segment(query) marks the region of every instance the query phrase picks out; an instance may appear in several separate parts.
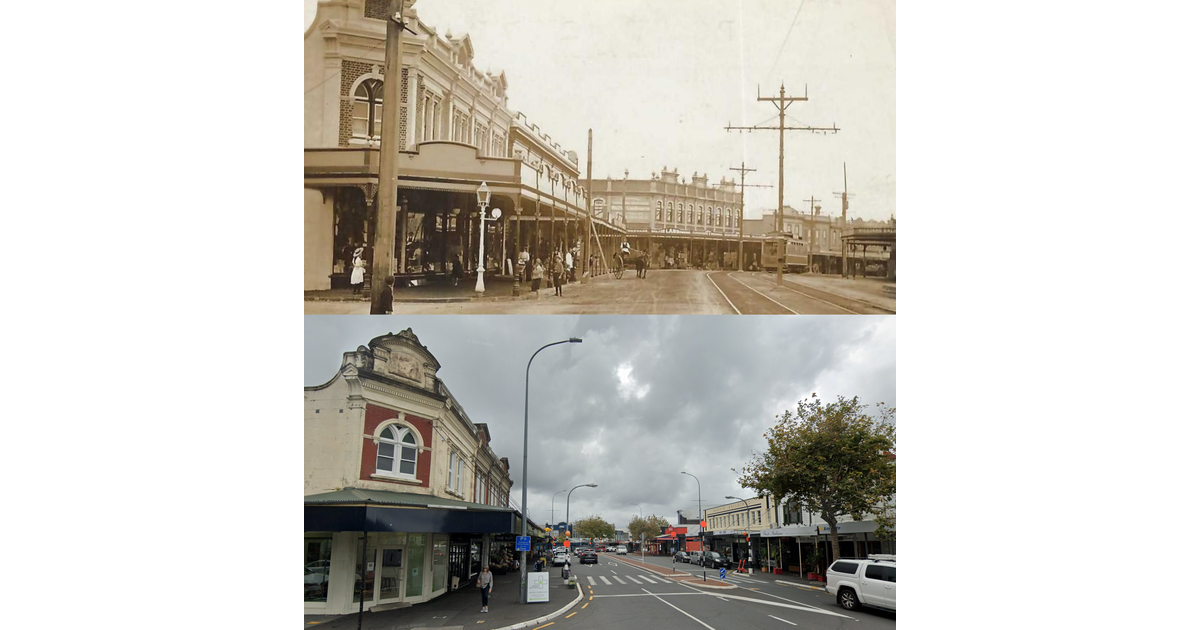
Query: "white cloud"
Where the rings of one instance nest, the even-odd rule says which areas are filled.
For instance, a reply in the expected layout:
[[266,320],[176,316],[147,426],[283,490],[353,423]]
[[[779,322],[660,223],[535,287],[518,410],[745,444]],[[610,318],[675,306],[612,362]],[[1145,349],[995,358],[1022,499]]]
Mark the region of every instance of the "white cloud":
[[643,399],[652,387],[648,384],[639,385],[637,381],[632,375],[633,367],[628,363],[621,363],[614,371],[619,381],[618,391],[623,400],[628,400],[632,395],[638,399]]

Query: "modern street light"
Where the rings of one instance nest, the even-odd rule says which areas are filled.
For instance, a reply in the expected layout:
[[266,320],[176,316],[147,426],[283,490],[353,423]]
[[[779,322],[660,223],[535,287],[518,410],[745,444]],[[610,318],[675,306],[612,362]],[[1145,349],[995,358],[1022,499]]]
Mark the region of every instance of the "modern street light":
[[[729,499],[743,501],[746,505],[746,518],[744,524],[747,531],[749,523],[748,515],[750,507],[748,500],[733,496],[727,496],[724,498]],[[748,539],[747,542],[747,554],[749,554],[750,547]]]
[[[639,546],[641,550],[642,560],[644,564],[644,534],[643,532],[640,542]],[[644,519],[642,516],[642,511],[639,504],[631,504],[639,507],[639,519],[643,521],[644,525]]]
[[485,292],[483,275],[484,273],[484,242],[486,225],[487,221],[498,221],[502,211],[498,208],[493,208],[491,218],[487,217],[486,207],[490,199],[490,191],[484,181],[477,191],[477,196],[480,209],[480,228],[479,249],[477,271],[477,281],[475,289],[476,293],[481,294]]
[[557,495],[568,491],[566,490],[556,492],[552,497],[552,501],[551,516],[552,526],[557,524],[553,522],[554,520],[553,516],[554,510],[554,499]]
[[[528,432],[529,371],[533,360],[541,350],[556,345],[567,343],[583,343],[581,338],[572,337],[567,340],[555,342],[543,346],[533,353],[527,365],[525,396],[525,409],[523,447],[522,490],[521,512],[522,518],[521,537],[527,536],[527,506]],[[527,603],[527,578],[526,551],[520,551],[520,566],[521,576],[519,592],[519,603]]]
[[[582,487],[588,487],[593,488],[598,487],[598,484],[591,483],[593,484],[584,484],[576,486],[569,491],[566,503],[566,518],[568,537],[567,539],[569,543],[570,538],[571,524],[569,518],[569,503],[571,494],[573,490]],[[568,563],[570,555],[568,552]]]
[[[699,478],[685,471],[681,471],[681,473],[692,477],[697,480],[698,488],[698,515],[700,519],[700,529],[699,534],[701,551],[703,555],[704,547],[704,538],[705,522],[702,509],[701,498],[701,490]],[[702,560],[702,576],[706,581],[706,571],[704,571],[704,565]]]

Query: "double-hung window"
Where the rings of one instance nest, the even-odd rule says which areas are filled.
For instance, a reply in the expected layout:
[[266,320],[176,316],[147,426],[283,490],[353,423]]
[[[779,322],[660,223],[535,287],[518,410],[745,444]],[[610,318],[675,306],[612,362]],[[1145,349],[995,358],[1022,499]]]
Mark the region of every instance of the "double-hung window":
[[379,438],[376,470],[377,474],[415,479],[418,448],[416,439],[411,430],[395,426],[389,426],[384,429]]
[[463,470],[464,466],[463,457],[452,449],[449,460],[449,468],[447,480],[447,486],[448,490],[460,496],[462,495],[463,479]]

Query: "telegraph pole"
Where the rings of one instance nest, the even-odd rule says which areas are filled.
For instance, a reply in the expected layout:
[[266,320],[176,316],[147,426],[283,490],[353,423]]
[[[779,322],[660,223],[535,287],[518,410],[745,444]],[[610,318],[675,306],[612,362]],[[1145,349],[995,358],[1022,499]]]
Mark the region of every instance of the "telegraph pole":
[[841,196],[842,212],[842,218],[841,223],[842,227],[841,234],[841,275],[843,278],[848,277],[846,254],[846,241],[848,197],[853,196],[848,193],[848,186],[846,182],[846,162],[843,163],[844,179],[843,191],[832,193]]
[[757,97],[757,101],[768,101],[777,107],[779,114],[779,127],[764,127],[760,126],[746,127],[735,127],[727,124],[726,130],[744,130],[748,131],[763,130],[778,130],[780,134],[779,139],[779,187],[776,231],[773,235],[778,244],[779,261],[777,266],[776,281],[777,285],[783,285],[782,273],[785,257],[786,239],[783,234],[784,166],[784,130],[796,130],[825,133],[831,131],[835,133],[839,130],[834,122],[834,127],[814,127],[810,126],[790,127],[786,126],[784,118],[786,109],[794,102],[808,100],[806,85],[804,97],[787,97],[784,85],[781,83],[780,93],[779,97]]
[[[744,181],[746,172],[755,172],[757,169],[746,169],[743,161],[740,167],[730,167],[730,170],[739,171],[741,176],[740,193],[739,228],[738,251],[738,271],[743,271],[743,259],[744,255],[743,250],[744,228],[744,189],[746,185]],[[769,185],[750,185],[751,187],[766,188],[772,187]]]
[[[415,33],[406,26],[404,11],[412,0],[392,0],[388,13],[385,47],[383,113],[380,148],[378,200],[376,206],[375,230],[372,261],[371,314],[384,314],[388,307],[381,302],[385,280],[393,275],[396,239],[396,222],[397,188],[396,167],[399,148],[399,117],[401,110],[401,70],[402,62],[400,46],[401,32],[405,30]],[[406,255],[402,249],[401,256]]]
[[808,238],[809,242],[808,247],[808,269],[811,271],[813,264],[815,241],[814,237],[815,223],[815,208],[820,206],[815,206],[815,202],[820,202],[821,200],[810,197],[809,199],[801,201],[810,202],[810,216],[813,225],[809,227],[808,234]]
[[593,228],[592,217],[593,213],[590,194],[592,186],[592,155],[593,131],[589,127],[588,137],[587,178],[587,187],[585,191],[585,196],[587,220],[587,233],[584,239],[584,247],[585,273],[581,275],[581,284],[588,282],[588,277],[592,271],[590,266],[591,256],[591,251],[590,244],[594,227]]

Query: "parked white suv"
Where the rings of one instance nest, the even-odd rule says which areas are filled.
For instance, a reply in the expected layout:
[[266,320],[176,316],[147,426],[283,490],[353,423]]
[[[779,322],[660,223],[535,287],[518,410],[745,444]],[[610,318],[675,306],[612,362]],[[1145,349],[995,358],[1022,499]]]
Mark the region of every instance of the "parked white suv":
[[627,555],[627,550],[626,546],[622,545],[621,545],[616,548],[616,553],[619,555]]
[[886,554],[874,554],[865,559],[839,559],[827,569],[827,583],[825,590],[836,597],[838,604],[848,610],[857,610],[861,605],[896,611],[896,564],[894,555]]

